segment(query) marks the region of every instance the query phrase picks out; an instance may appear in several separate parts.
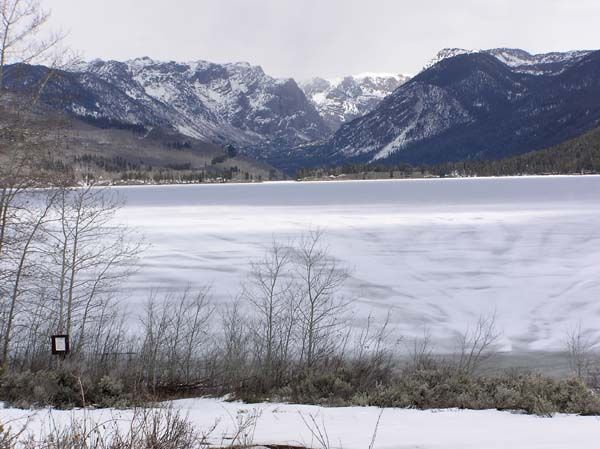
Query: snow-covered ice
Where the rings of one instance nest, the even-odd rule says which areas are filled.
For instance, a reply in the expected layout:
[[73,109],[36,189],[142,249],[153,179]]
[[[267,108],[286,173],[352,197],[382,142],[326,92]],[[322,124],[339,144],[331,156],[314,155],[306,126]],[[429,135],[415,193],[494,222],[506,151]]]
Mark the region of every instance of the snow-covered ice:
[[273,239],[288,242],[311,228],[322,228],[331,253],[353,270],[343,294],[356,300],[357,325],[371,313],[381,318],[390,310],[402,336],[421,335],[425,326],[443,341],[475,321],[479,315],[495,312],[506,350],[562,350],[567,330],[579,324],[592,338],[600,335],[600,177],[594,176],[467,179],[247,184],[128,187],[118,189],[128,201],[119,218],[142,230],[151,246],[144,258],[142,270],[129,282],[130,304],[137,304],[151,289],[211,285],[217,302],[229,301],[237,295],[248,270],[248,261],[261,255]]
[[[435,410],[383,409],[373,449],[592,449],[596,449],[600,440],[600,419],[596,417],[581,417],[569,415],[558,415],[552,418],[546,418],[488,410],[477,411],[465,410]],[[187,417],[198,431],[206,431],[217,424],[208,441],[216,445],[228,445],[237,428],[238,418],[242,421],[249,416],[258,416],[255,428],[251,430],[255,444],[297,444],[317,448],[321,448],[304,422],[314,421],[327,432],[331,448],[364,449],[369,447],[380,411],[372,407],[325,408],[316,406],[284,404],[253,404],[231,403],[216,399],[190,399],[173,402],[173,407]],[[37,438],[55,426],[60,427],[85,416],[81,410],[70,411],[42,410],[36,412],[3,408],[0,412],[0,422],[10,422],[16,430],[29,418],[28,427]],[[115,418],[126,430],[134,413],[130,410],[87,410],[87,419],[94,423],[103,423]]]

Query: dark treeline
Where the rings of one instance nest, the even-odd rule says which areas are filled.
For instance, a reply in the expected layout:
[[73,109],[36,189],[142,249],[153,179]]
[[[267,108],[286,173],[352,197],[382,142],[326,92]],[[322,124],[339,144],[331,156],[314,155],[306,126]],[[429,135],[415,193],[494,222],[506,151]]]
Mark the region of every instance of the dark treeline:
[[74,160],[74,164],[84,167],[89,167],[94,166],[106,171],[113,172],[121,172],[135,170],[140,170],[146,165],[141,161],[132,161],[119,156],[109,157],[89,154],[85,154],[80,156],[75,156]]
[[389,165],[373,164],[347,164],[340,166],[331,167],[303,168],[299,170],[296,175],[296,179],[317,178],[321,178],[329,176],[352,175],[358,176],[370,173],[376,174],[380,177],[384,177],[393,178],[400,177],[404,178],[416,175],[422,175],[426,173],[425,169],[421,169],[413,167],[408,164]]
[[141,135],[145,134],[147,131],[146,127],[140,124],[135,124],[127,123],[119,121],[104,117],[99,117],[88,115],[83,115],[79,117],[82,121],[102,129],[117,129],[126,130],[132,132],[136,134]]
[[[52,165],[46,164],[47,169],[67,174],[73,178],[80,178],[88,182],[100,181],[108,177],[112,183],[154,183],[158,184],[179,183],[226,182],[230,181],[245,182],[259,182],[264,180],[262,176],[241,169],[236,165],[228,167],[220,167],[216,165],[227,161],[227,155],[214,157],[210,164],[206,164],[203,168],[196,168],[189,162],[167,164],[163,166],[153,166],[140,160],[134,161],[118,156],[109,157],[93,154],[85,154],[80,156],[75,156],[72,164],[68,164],[62,161],[56,161]],[[273,172],[270,179],[276,178],[276,174]]]
[[331,176],[371,174],[378,174],[378,177],[401,178],[427,176],[443,177],[458,176],[504,176],[527,175],[562,174],[591,174],[600,173],[600,129],[595,129],[581,136],[551,148],[508,158],[496,160],[472,160],[447,163],[429,166],[418,166],[414,167],[407,164],[386,165],[376,164],[353,164],[336,167],[299,170],[297,175],[299,179]]
[[548,149],[533,152],[522,155],[495,161],[470,161],[445,164],[428,168],[429,172],[442,176],[452,175],[471,176],[497,176],[520,175],[567,174],[587,174],[600,173],[600,129],[596,129],[577,138]]

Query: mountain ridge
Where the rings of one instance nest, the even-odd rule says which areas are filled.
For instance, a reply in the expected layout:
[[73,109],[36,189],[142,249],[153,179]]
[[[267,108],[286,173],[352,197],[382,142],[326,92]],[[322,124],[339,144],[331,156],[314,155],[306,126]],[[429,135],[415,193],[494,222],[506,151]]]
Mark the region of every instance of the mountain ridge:
[[489,49],[471,50],[459,48],[446,48],[439,51],[436,56],[429,61],[425,66],[423,70],[427,70],[442,60],[463,54],[485,53],[490,54],[516,71],[522,73],[526,73],[536,75],[554,75],[562,73],[569,65],[573,64],[582,58],[593,52],[593,50],[574,50],[562,52],[554,52],[533,54],[521,49],[501,47]]
[[[96,59],[79,65],[69,71],[58,71],[48,81],[41,97],[46,104],[88,122],[104,126],[156,128],[223,146],[233,144],[239,151],[289,170],[305,165],[368,162],[430,164],[463,159],[494,159],[546,147],[585,132],[598,122],[598,68],[593,65],[600,53],[586,50],[533,55],[522,50],[501,48],[477,52],[455,49],[441,50],[435,64],[408,80],[401,75],[369,73],[330,80],[318,77],[306,82],[270,77],[261,67],[244,62],[219,64],[201,60],[189,62],[159,61],[146,57],[121,62]],[[43,81],[50,71],[45,67],[24,65],[10,70],[4,80],[6,89],[22,92]]]
[[461,159],[492,159],[544,148],[576,136],[596,126],[600,118],[600,81],[595,74],[600,73],[600,52],[596,51],[569,63],[562,72],[551,75],[527,74],[514,69],[488,53],[461,54],[441,61],[416,76],[386,97],[374,111],[343,126],[325,143],[302,149],[306,158],[313,164],[321,162],[327,164],[382,161],[392,163],[432,164]]

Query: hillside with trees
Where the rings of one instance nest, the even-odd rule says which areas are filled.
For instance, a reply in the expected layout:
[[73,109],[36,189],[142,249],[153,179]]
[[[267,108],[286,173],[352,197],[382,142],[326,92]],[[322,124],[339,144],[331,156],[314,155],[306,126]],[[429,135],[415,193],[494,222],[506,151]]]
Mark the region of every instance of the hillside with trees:
[[560,174],[587,174],[600,173],[600,128],[597,128],[578,137],[547,149],[532,152],[522,155],[498,160],[486,161],[467,161],[436,166],[429,169],[432,173],[442,176],[452,175],[473,176],[498,176],[521,175]]
[[149,128],[91,119],[81,120],[53,110],[34,100],[31,96],[6,92],[0,97],[0,160],[7,157],[7,149],[16,128],[22,129],[21,138],[26,141],[34,137],[52,146],[52,151],[45,150],[42,167],[71,177],[74,182],[83,181],[101,182],[106,184],[223,182],[232,181],[245,182],[276,179],[281,175],[267,164],[238,153],[232,145],[226,148],[159,128]]
[[470,160],[434,165],[412,166],[408,164],[399,164],[390,166],[379,164],[350,164],[335,167],[307,168],[299,170],[297,174],[297,179],[335,179],[339,177],[345,179],[388,179],[401,178],[475,176],[509,176],[532,175],[569,174],[595,174],[600,173],[600,128],[596,128],[583,135],[547,149],[531,152],[517,156],[495,160]]

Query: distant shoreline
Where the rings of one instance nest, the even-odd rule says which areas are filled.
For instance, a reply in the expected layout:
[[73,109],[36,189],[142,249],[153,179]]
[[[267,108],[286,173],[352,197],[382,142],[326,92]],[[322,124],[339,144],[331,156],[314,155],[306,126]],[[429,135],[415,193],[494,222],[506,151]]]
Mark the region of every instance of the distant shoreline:
[[331,178],[275,180],[267,181],[242,182],[230,181],[226,182],[168,183],[128,183],[106,184],[98,184],[99,186],[124,188],[143,187],[164,187],[187,186],[213,186],[236,185],[250,185],[255,186],[269,184],[303,184],[326,183],[356,183],[365,182],[369,183],[374,182],[439,181],[466,180],[488,180],[511,179],[531,179],[593,177],[600,177],[600,174],[596,173],[582,174],[574,173],[572,174],[522,175],[490,176],[466,176],[440,177],[436,176],[420,177],[386,178],[358,179],[336,177],[335,179]]

